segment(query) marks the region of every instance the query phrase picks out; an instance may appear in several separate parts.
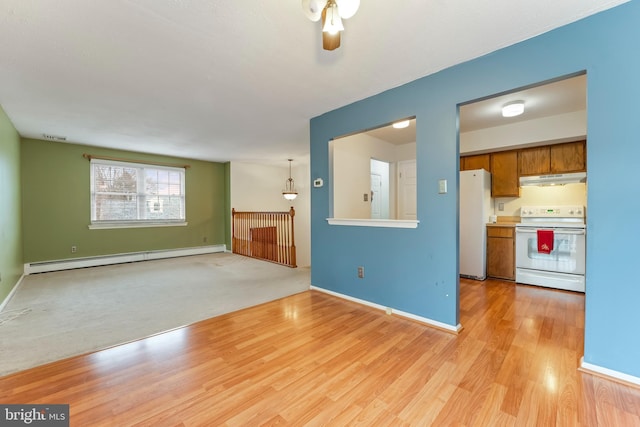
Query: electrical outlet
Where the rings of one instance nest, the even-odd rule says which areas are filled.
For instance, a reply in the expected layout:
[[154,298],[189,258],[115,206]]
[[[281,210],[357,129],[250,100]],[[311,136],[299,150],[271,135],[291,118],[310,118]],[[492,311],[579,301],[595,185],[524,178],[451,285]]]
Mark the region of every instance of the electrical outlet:
[[208,242],[208,238],[209,237],[205,236],[203,238],[203,243],[207,243]]
[[72,245],[71,248],[71,253],[76,253],[77,251],[77,247],[76,245]]
[[498,204],[498,210],[500,211],[504,211],[504,204],[505,203],[501,202],[499,203]]
[[363,266],[359,266],[357,270],[358,278],[364,278],[364,268]]

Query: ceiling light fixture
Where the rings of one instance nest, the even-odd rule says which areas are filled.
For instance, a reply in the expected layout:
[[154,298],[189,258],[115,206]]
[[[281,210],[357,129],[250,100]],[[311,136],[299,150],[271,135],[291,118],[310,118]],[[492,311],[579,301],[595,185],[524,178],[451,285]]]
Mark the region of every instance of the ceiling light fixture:
[[410,123],[410,120],[404,120],[402,121],[396,122],[392,124],[392,127],[396,129],[402,129],[408,127]]
[[341,18],[338,11],[338,5],[333,0],[330,5],[328,5],[326,10],[325,15],[324,25],[322,31],[330,34],[331,35],[335,35],[344,30]]
[[297,197],[298,193],[295,189],[295,184],[293,179],[291,176],[291,163],[294,159],[288,159],[289,163],[289,177],[286,182],[285,184],[285,188],[282,192],[283,197],[288,200],[293,200]]
[[502,110],[502,117],[514,117],[523,114],[524,110],[524,101],[518,100],[520,101],[514,101],[503,105]]
[[350,19],[357,11],[360,4],[360,0],[302,0],[302,8],[304,13],[311,21],[316,22],[322,19],[322,31],[323,49],[328,50],[334,50],[340,46],[340,32],[344,30],[342,19]]

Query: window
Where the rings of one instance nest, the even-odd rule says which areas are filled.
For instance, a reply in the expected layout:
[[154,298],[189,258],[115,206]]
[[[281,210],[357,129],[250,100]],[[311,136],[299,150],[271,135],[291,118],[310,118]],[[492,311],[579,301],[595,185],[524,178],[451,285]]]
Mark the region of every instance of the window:
[[180,168],[150,165],[95,159],[91,159],[91,214],[92,228],[153,226],[164,225],[185,225],[185,168]]

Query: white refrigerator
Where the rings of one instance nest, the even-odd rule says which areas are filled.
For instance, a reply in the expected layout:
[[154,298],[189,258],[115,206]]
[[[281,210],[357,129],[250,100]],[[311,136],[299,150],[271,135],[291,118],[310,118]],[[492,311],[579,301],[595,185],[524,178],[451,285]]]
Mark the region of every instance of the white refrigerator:
[[482,168],[477,170],[460,171],[459,214],[459,268],[461,276],[484,281],[486,277],[486,225],[489,221],[491,213],[491,174]]

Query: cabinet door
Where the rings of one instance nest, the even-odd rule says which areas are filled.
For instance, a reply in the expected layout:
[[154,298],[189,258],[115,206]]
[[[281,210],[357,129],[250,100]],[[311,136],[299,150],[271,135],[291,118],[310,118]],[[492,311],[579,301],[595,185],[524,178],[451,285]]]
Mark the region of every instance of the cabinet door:
[[518,155],[517,151],[505,151],[491,154],[492,192],[492,197],[519,197],[518,162]]
[[519,173],[521,176],[532,175],[541,175],[550,173],[550,147],[546,146],[547,147],[538,147],[520,150],[518,155],[519,167]]
[[483,154],[479,155],[466,156],[461,158],[461,170],[467,170],[484,169],[490,172],[490,161],[491,157],[490,154]]
[[488,237],[487,242],[487,275],[490,277],[506,279],[511,280],[515,280],[515,256],[514,239],[510,238],[494,237]]
[[554,145],[550,147],[551,167],[551,173],[578,172],[586,171],[586,146],[585,141],[580,141],[576,142]]

